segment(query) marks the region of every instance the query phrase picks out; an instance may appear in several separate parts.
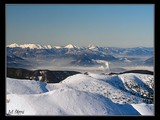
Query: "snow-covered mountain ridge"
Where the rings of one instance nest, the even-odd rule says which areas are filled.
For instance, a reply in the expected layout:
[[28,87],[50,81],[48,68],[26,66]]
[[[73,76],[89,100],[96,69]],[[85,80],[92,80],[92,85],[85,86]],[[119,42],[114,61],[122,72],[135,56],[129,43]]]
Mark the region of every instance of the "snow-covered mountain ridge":
[[69,44],[65,46],[57,46],[47,45],[33,44],[34,43],[24,44],[18,45],[17,43],[13,43],[13,44],[8,45],[5,47],[12,48],[23,48],[38,49],[46,49],[59,48],[57,49],[62,48],[69,48],[67,49],[80,48],[80,49],[87,48],[93,50],[99,50],[103,48],[112,49],[112,50],[117,49],[136,49],[134,50],[142,49],[147,50],[148,48],[152,48],[150,47],[141,47],[143,46],[140,47],[126,48],[110,47],[101,47],[89,44],[88,47],[83,47],[77,46],[70,44]]
[[[75,115],[103,115],[107,116],[126,115],[132,116],[143,115],[154,115],[154,109],[153,100],[154,86],[153,75],[140,74],[134,73],[128,73],[117,75],[106,75],[91,73],[83,74],[78,74],[70,76],[59,83],[53,84],[55,83],[46,83],[38,81],[30,80],[21,80],[10,78],[6,78],[7,86],[7,98],[6,96],[7,104],[7,114],[14,115]],[[16,113],[15,110],[23,111],[20,114]],[[150,96],[148,93],[152,94]]]
[[55,46],[53,47],[49,45],[48,46],[44,46],[37,44],[31,44],[17,45],[16,43],[9,45],[8,45],[6,51],[7,49],[7,66],[12,67],[31,67],[29,66],[35,67],[40,66],[45,63],[45,65],[50,64],[47,66],[56,66],[62,63],[67,63],[68,66],[93,66],[97,65],[102,68],[106,68],[106,63],[109,62],[112,64],[115,64],[115,66],[120,65],[131,66],[138,66],[142,65],[153,66],[154,55],[153,52],[154,52],[153,48],[144,47],[126,48],[105,47],[101,47],[92,45],[90,45],[87,47],[80,47],[70,44],[66,46]]
[[26,49],[24,48],[35,49],[47,49],[58,48],[56,49],[62,48],[66,48],[70,49],[77,48],[75,45],[69,44],[65,46],[54,46],[52,47],[51,45],[47,45],[33,44],[23,44],[19,45],[16,43],[14,43],[6,46],[9,48],[22,48]]
[[[83,74],[78,72],[70,71],[55,71],[37,70],[32,72],[30,71],[24,70],[26,71],[18,72],[22,69],[18,69],[20,70],[17,70],[17,75],[14,71],[16,70],[8,71],[6,76],[14,79],[18,79],[17,84],[24,80],[24,79],[33,81],[34,80],[47,83],[47,84],[56,83],[63,83],[63,85],[72,87],[75,89],[89,91],[98,93],[110,98],[114,98],[114,100],[112,99],[114,102],[131,103],[141,103],[142,101],[146,103],[152,103],[153,101],[154,86],[153,75],[147,74],[134,73],[129,73],[125,72],[118,75],[102,74],[95,74],[86,72]],[[117,94],[117,90],[115,93],[110,94],[110,89],[112,92],[113,88],[116,88],[119,92],[118,98],[112,96],[115,96],[112,94]],[[131,94],[129,95],[131,96],[127,98],[126,99],[126,95]],[[129,98],[132,97],[136,97],[136,99],[131,98]],[[96,89],[93,89],[93,85],[94,87]],[[119,94],[122,93],[121,95]]]
[[19,45],[15,43],[11,44],[6,46],[10,48],[17,48],[15,47],[24,48],[37,49],[51,49],[52,48],[51,45],[46,45],[42,46],[44,45],[34,44],[25,44]]

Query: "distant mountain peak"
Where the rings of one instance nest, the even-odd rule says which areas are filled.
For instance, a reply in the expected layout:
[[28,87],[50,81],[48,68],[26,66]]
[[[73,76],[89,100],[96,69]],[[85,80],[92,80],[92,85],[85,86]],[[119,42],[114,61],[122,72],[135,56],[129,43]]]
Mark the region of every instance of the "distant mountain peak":
[[53,47],[51,45],[47,45],[45,46],[37,44],[23,44],[19,45],[15,43],[14,43],[10,45],[7,45],[7,47],[13,48],[17,47],[24,48],[37,49],[51,49]]
[[12,48],[16,47],[19,47],[19,45],[15,43],[11,44],[6,46]]
[[46,49],[51,49],[53,47],[50,45],[44,46]]
[[88,47],[90,49],[97,49],[99,47],[92,44],[89,44]]
[[69,44],[64,47],[66,48],[70,48],[68,49],[73,48],[77,47],[71,44]]
[[42,49],[43,47],[41,45],[37,44],[24,44],[19,46],[22,48],[27,48],[34,49],[34,48],[38,49]]
[[63,48],[60,46],[53,46],[57,49]]

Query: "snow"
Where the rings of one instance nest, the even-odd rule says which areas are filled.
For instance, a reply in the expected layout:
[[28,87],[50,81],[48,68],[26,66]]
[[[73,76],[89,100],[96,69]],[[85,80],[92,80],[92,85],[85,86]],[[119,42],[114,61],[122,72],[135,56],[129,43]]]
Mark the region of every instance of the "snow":
[[71,44],[69,44],[64,47],[70,49],[72,48],[75,48],[75,46]]
[[[23,48],[37,49],[51,49],[54,48],[50,45],[46,45],[32,44],[23,44],[19,45],[15,43],[11,44],[6,46],[12,48],[18,47]],[[69,44],[64,47],[65,48],[69,48],[67,49],[75,48],[77,47],[71,44]],[[57,49],[58,49],[62,48],[62,46],[53,46]]]
[[109,99],[102,96],[98,94],[95,94],[88,92],[79,91],[74,89],[68,88],[62,88],[53,91],[42,94],[34,95],[21,95],[11,94],[7,95],[7,100],[8,98],[9,102],[7,105],[7,111],[10,113],[9,111],[14,110],[14,111],[12,115],[17,115],[17,111],[16,113],[15,110],[23,111],[23,115],[72,115],[123,115],[127,114],[134,115],[141,115],[131,106],[127,105],[122,105],[124,110],[126,106],[131,110],[122,111],[120,106],[119,105],[114,103]]
[[42,49],[43,47],[42,46],[37,44],[38,45],[32,44],[22,44],[24,45],[20,45],[19,47],[24,48],[28,48],[33,49],[37,48],[38,49]]
[[147,115],[145,116],[154,115],[154,105],[152,104],[148,104],[142,103],[140,104],[132,104],[133,107],[142,115]]
[[136,84],[143,85],[143,87],[145,83],[147,85],[151,88],[155,87],[154,86],[150,86],[149,83],[153,83],[154,81],[153,80],[153,76],[151,75],[137,74],[139,73],[133,74],[135,73],[128,73],[126,74],[127,73],[120,75],[119,76],[123,82],[127,82],[132,81],[136,83]]
[[96,49],[98,47],[94,45],[89,44],[91,45],[88,46],[88,49]]
[[46,84],[47,83],[36,81],[32,80],[34,81],[24,80],[25,79],[19,80],[11,78],[7,78],[6,85],[7,89],[7,93],[10,94],[38,94],[43,93],[49,91],[45,88]]
[[[21,80],[10,78],[6,78],[7,95],[6,99],[7,103],[6,105],[7,109],[6,108],[6,113],[12,115],[56,115],[67,115],[65,116],[72,115],[90,115],[94,116],[103,115],[109,116],[122,115],[136,116],[143,115],[154,115],[154,104],[148,104],[144,103],[140,97],[133,95],[128,91],[130,90],[126,85],[125,87],[125,82],[131,81],[136,84],[145,84],[150,85],[149,81],[153,83],[153,76],[149,75],[133,73],[129,73],[118,75],[105,75],[93,73],[89,73],[87,74],[77,74],[69,77],[59,83],[45,83],[37,81],[31,80]],[[153,85],[149,87],[153,90]],[[142,87],[141,90],[146,89]]]
[[[141,91],[147,94],[149,92],[146,90],[150,88],[148,87],[149,85],[152,90],[154,86],[153,83],[153,77],[152,75],[134,74],[126,73],[128,74],[116,75],[111,76],[109,75],[103,75],[92,73],[88,73],[88,75],[83,75],[79,74],[66,78],[62,83],[76,89],[80,90],[87,91],[95,93],[98,93],[111,99],[112,99],[113,102],[118,103],[142,103],[143,101],[143,99],[137,96],[132,95],[131,92],[133,92],[133,89],[129,88],[132,86],[130,85],[139,85],[140,87],[140,91],[137,93],[141,94]],[[130,86],[126,86],[126,84],[127,82]],[[141,76],[141,78],[138,79],[138,76]],[[132,81],[132,84],[129,83]],[[142,79],[142,81],[139,80]],[[125,77],[125,81],[124,79]],[[137,92],[136,90],[135,92]]]
[[91,44],[89,44],[88,47],[89,50],[95,51],[99,51],[99,47],[95,45]]
[[57,49],[63,48],[60,46],[53,46]]
[[12,48],[16,47],[19,47],[19,45],[15,43],[11,44],[6,46]]
[[46,49],[52,49],[52,46],[50,45],[46,45],[48,46],[42,46]]
[[6,46],[12,48],[17,47],[24,48],[37,49],[51,49],[52,47],[53,46],[49,45],[44,46],[46,45],[42,46],[44,45],[34,44],[25,44],[19,45],[15,43],[14,43],[10,45],[8,45]]

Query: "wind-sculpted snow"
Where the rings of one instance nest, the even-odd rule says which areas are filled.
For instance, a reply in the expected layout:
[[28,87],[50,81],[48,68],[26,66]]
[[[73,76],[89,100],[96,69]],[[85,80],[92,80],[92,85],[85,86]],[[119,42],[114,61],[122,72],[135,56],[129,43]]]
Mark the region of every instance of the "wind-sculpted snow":
[[139,104],[132,104],[133,107],[142,115],[148,115],[149,116],[154,114],[154,105],[152,104],[148,104],[143,103]]
[[[7,109],[6,113],[10,115],[70,115],[104,115],[108,116],[123,115],[127,115],[131,116],[136,115],[154,115],[154,103],[153,105],[154,86],[153,75],[142,74],[134,73],[128,73],[117,75],[98,74],[92,73],[88,73],[80,74],[73,75],[68,77],[59,83],[45,83],[37,81],[31,80],[33,81],[27,80],[21,80],[10,78],[6,78],[6,93],[7,91],[6,100],[6,105]],[[134,89],[137,87],[139,89]]]
[[[121,105],[113,103],[111,100],[101,95],[88,92],[81,91],[66,87],[64,87],[44,94],[34,95],[19,95],[11,94],[7,95],[7,99],[11,101],[7,104],[7,111],[16,109],[24,112],[25,115],[129,115],[127,114],[134,115],[140,115],[140,113],[130,105],[128,104]],[[13,112],[12,116],[17,114]],[[129,110],[124,110],[125,108]],[[10,113],[7,114],[11,114],[11,111]]]
[[19,80],[11,78],[7,78],[6,82],[7,92],[6,90],[7,94],[38,94],[46,92],[48,92],[48,90],[44,87],[46,87],[46,83],[33,80],[34,81],[30,81],[23,79],[24,80]]
[[[81,75],[79,74],[72,76],[69,77],[63,81],[62,82],[62,83],[70,86],[77,89],[85,91],[88,91],[101,94],[113,100],[114,102],[119,103],[130,103],[128,104],[136,103],[140,103],[144,102],[149,103],[153,103],[153,84],[154,86],[153,76],[151,75],[132,74],[114,75],[113,76],[107,75],[99,75],[91,73],[92,74],[85,75]],[[142,82],[141,80],[137,81],[139,80],[135,77],[136,75],[139,76],[141,76]],[[121,78],[121,77],[126,78],[125,82]],[[127,77],[129,78],[127,80],[126,76]],[[148,87],[151,86],[151,88]]]

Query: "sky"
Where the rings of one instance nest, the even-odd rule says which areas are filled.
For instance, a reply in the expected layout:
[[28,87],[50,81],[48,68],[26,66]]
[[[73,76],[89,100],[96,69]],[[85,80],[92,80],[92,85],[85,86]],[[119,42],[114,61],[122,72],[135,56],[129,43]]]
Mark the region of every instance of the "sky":
[[84,46],[92,45],[108,47],[136,47],[140,46],[149,47],[154,47],[154,4],[6,4],[6,26],[6,44],[8,45],[13,43],[22,44],[26,44],[31,43],[36,44],[58,46],[63,46],[71,44],[78,46]]

